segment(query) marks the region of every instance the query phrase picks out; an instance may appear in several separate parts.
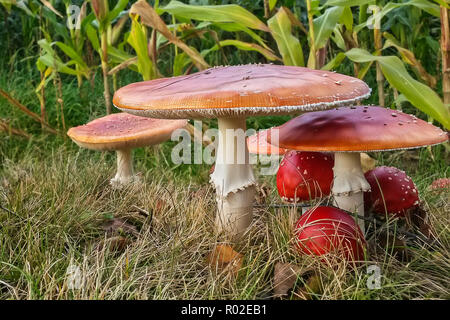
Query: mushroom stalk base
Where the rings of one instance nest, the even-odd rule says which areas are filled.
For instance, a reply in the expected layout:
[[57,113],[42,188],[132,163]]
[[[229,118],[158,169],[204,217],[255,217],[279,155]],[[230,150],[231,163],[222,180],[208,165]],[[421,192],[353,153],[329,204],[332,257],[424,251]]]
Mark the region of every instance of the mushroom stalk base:
[[215,185],[218,208],[216,220],[216,228],[218,232],[224,232],[228,237],[237,238],[243,235],[252,221],[253,202],[255,193],[255,180],[251,164],[249,162],[249,154],[247,148],[245,131],[246,127],[245,119],[236,118],[218,118],[219,136],[215,169],[211,176],[211,182]]
[[[335,153],[335,164],[333,169],[334,177],[332,191],[334,198],[334,204],[341,209],[364,216],[364,209],[363,192],[370,190],[370,186],[364,176],[361,165],[359,153],[341,152],[343,153]],[[364,220],[356,218],[358,224],[364,233]]]
[[115,186],[119,186],[127,184],[134,180],[133,172],[132,153],[132,149],[127,149],[123,150],[116,150],[117,158],[117,172],[114,178],[110,180],[111,185]]

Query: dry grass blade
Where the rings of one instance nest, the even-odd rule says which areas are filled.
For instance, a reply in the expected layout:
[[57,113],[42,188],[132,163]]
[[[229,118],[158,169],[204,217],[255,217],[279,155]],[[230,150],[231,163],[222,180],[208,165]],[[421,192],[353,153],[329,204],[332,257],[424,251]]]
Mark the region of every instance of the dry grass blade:
[[12,134],[24,137],[28,139],[31,137],[28,133],[19,129],[14,128],[6,121],[2,119],[0,119],[0,131],[3,131],[9,134]]
[[49,1],[44,0],[40,0],[44,5],[45,6],[57,15],[62,18],[63,18],[63,15],[57,11]]
[[121,63],[115,67],[110,70],[109,69],[108,75],[113,75],[120,71],[121,70],[128,68],[130,65],[135,64],[136,64],[138,59],[137,57],[133,57]]
[[9,103],[18,108],[36,121],[40,123],[44,126],[45,126],[47,131],[54,134],[58,134],[58,132],[51,127],[37,114],[31,111],[25,106],[15,99],[9,94],[5,91],[1,89],[0,90],[0,95],[4,97]]
[[203,70],[210,67],[209,66],[200,54],[178,38],[172,34],[167,26],[155,10],[144,0],[140,0],[134,4],[130,9],[130,14],[135,14],[139,15],[143,23],[148,26],[158,31],[172,43],[180,48],[191,58],[193,62],[199,70]]

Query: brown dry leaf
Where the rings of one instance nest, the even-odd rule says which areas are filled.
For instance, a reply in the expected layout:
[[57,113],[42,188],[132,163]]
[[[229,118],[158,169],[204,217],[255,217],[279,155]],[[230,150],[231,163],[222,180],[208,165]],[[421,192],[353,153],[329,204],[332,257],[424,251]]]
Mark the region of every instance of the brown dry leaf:
[[218,269],[231,271],[234,275],[238,273],[242,266],[243,260],[243,255],[235,251],[231,246],[223,244],[218,244],[208,256],[208,263],[214,270],[217,266]]
[[102,224],[102,229],[109,235],[115,235],[124,233],[128,233],[134,236],[138,236],[138,229],[134,226],[123,220],[118,218],[114,218]]
[[293,264],[277,262],[275,265],[274,276],[273,285],[274,283],[273,293],[274,291],[274,296],[279,298],[288,294],[293,289],[301,270],[299,266]]
[[125,237],[121,236],[115,236],[110,238],[104,239],[102,240],[97,243],[97,250],[100,251],[104,249],[102,248],[109,247],[110,251],[119,252],[121,252],[125,250],[127,246],[131,244],[131,240]]
[[390,253],[401,261],[408,261],[410,257],[409,250],[407,246],[406,241],[397,237],[394,238],[394,235],[384,231],[381,231],[377,236],[377,241],[381,247],[386,249]]
[[130,9],[130,14],[136,14],[140,16],[142,22],[146,25],[158,31],[172,43],[179,47],[181,49],[191,58],[193,62],[199,70],[204,70],[210,67],[200,54],[194,49],[190,47],[173,34],[172,34],[167,26],[155,10],[144,0],[139,0],[138,2],[134,3]]
[[377,161],[369,156],[367,153],[361,153],[360,155],[361,159],[361,163],[362,169],[364,173],[375,168]]
[[295,296],[299,298],[299,299],[308,300],[312,300],[313,296],[316,294],[321,294],[323,293],[323,289],[321,280],[319,275],[315,274],[313,274],[307,280],[305,285],[300,288],[295,292]]
[[407,219],[407,223],[408,227],[413,231],[418,231],[429,240],[433,240],[436,239],[432,231],[431,226],[428,221],[428,215],[426,211],[419,206],[409,210],[407,216],[406,214]]
[[258,185],[257,188],[255,198],[256,198],[256,202],[261,205],[262,204],[266,203],[266,200],[270,193],[270,187],[265,183],[261,184],[263,185]]

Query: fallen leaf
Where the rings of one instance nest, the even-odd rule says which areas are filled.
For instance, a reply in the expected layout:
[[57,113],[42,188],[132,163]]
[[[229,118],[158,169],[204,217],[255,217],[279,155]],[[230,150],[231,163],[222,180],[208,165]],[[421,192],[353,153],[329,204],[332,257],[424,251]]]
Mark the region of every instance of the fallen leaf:
[[104,248],[109,246],[110,251],[119,252],[121,252],[125,250],[127,246],[131,243],[130,239],[127,238],[122,236],[115,236],[110,238],[104,239],[98,242],[97,246],[97,250],[101,251]]
[[138,229],[134,226],[123,220],[118,218],[114,218],[102,224],[102,228],[107,234],[111,236],[119,234],[120,235],[124,233],[128,233],[134,236],[138,236]]
[[401,261],[409,261],[410,257],[409,250],[405,240],[399,238],[388,232],[382,231],[377,236],[377,240],[378,244],[388,252]]
[[221,270],[228,270],[235,274],[241,269],[243,261],[243,255],[235,251],[231,246],[223,244],[218,244],[208,256],[208,261],[209,265],[213,268],[217,268]]
[[266,183],[261,184],[263,185],[258,185],[257,188],[255,198],[256,198],[256,202],[261,205],[262,204],[266,203],[266,200],[270,193],[270,187],[266,185]]
[[431,226],[428,221],[428,213],[423,209],[419,206],[411,208],[406,216],[407,218],[407,223],[408,227],[413,231],[418,231],[429,240],[435,240],[436,237],[433,234]]
[[295,293],[296,296],[301,299],[306,300],[311,300],[315,296],[313,295],[321,294],[323,293],[323,289],[321,280],[320,276],[316,274],[312,274],[307,280],[305,285],[299,288]]
[[274,276],[273,284],[274,284],[273,292],[275,297],[281,298],[283,296],[288,295],[290,291],[294,288],[295,284],[300,273],[301,268],[298,266],[293,264],[277,262],[275,265]]

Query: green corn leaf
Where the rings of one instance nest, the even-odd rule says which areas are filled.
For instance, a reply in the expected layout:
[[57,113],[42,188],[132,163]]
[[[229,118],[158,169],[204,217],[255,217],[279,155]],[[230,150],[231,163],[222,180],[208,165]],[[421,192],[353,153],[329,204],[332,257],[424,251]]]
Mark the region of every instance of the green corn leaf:
[[280,8],[274,16],[268,20],[268,25],[271,33],[277,44],[279,52],[282,55],[283,61],[285,65],[300,66],[304,66],[304,57],[302,47],[299,40],[294,36],[292,34],[292,25],[287,13],[283,8]]
[[277,3],[277,0],[269,0],[269,10],[273,10],[275,7]]
[[269,49],[269,48],[262,38],[257,34],[253,31],[245,26],[239,23],[235,23],[231,22],[229,23],[213,23],[212,25],[216,26],[225,31],[232,32],[237,32],[241,31],[246,33],[261,45],[267,49]]
[[323,5],[326,6],[338,6],[345,7],[360,6],[377,2],[374,0],[329,0]]
[[375,25],[376,18],[380,20],[386,15],[393,10],[405,6],[414,6],[436,17],[440,17],[440,10],[439,6],[429,1],[425,0],[412,0],[402,3],[396,3],[390,2],[383,7],[379,13],[368,18],[366,22],[360,24],[354,28],[355,32],[358,32],[364,28]]
[[39,60],[48,67],[52,68],[58,72],[77,76],[78,75],[82,75],[82,73],[74,69],[70,68],[65,64],[58,59],[47,53],[47,54],[44,55],[39,57]]
[[114,8],[110,11],[108,13],[106,18],[108,22],[111,22],[119,16],[123,11],[128,4],[129,2],[129,0],[119,0]]
[[86,34],[94,49],[94,50],[99,51],[100,49],[100,45],[97,32],[92,25],[88,24],[87,24],[85,28]]
[[138,62],[137,64],[139,72],[142,76],[144,80],[150,80],[155,78],[155,74],[153,64],[148,52],[147,31],[146,27],[142,25],[138,22],[138,18],[136,15],[132,20],[132,27],[127,42],[132,46],[136,53],[138,58]]
[[230,4],[232,5],[209,5],[205,6],[189,5],[176,1],[171,1],[168,5],[161,9],[164,11],[176,16],[200,21],[223,22],[232,22],[241,24],[249,28],[265,31],[269,31],[268,27],[253,14],[238,5]]
[[385,77],[389,83],[407,98],[409,102],[417,108],[441,123],[446,129],[450,129],[450,111],[443,103],[439,96],[431,88],[412,78],[407,71],[402,62],[397,56],[376,56],[362,49],[355,48],[346,52],[346,56],[351,60],[359,63],[378,62]]
[[281,61],[281,59],[275,55],[272,51],[266,49],[254,43],[249,43],[237,40],[233,40],[229,39],[231,40],[224,40],[219,42],[219,45],[216,44],[216,45],[206,51],[204,51],[204,53],[208,53],[211,51],[215,51],[219,49],[220,47],[231,46],[235,46],[237,49],[247,51],[254,51],[258,52],[263,55],[269,60],[271,61],[275,61],[276,60]]
[[58,46],[64,53],[72,59],[83,69],[88,69],[88,67],[81,56],[72,48],[61,42],[58,41],[53,43]]
[[341,52],[340,51],[337,55],[324,66],[320,69],[323,70],[327,70],[325,71],[333,70],[339,66],[346,57],[345,53]]
[[318,50],[325,46],[334,29],[339,21],[344,11],[344,7],[340,7],[336,6],[337,7],[332,7],[327,9],[323,14],[314,20],[315,49]]
[[185,67],[191,63],[192,63],[192,61],[188,55],[184,52],[183,53],[176,55],[174,59],[173,68],[173,76],[178,76],[183,74],[183,71]]
[[193,48],[189,46],[173,34],[155,10],[144,0],[139,0],[138,2],[134,3],[130,10],[130,15],[136,14],[140,16],[142,23],[155,29],[172,43],[181,49],[189,55],[195,65],[199,70],[203,70],[209,67],[209,66],[200,54]]

